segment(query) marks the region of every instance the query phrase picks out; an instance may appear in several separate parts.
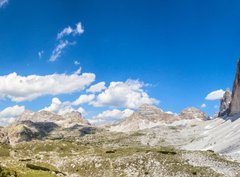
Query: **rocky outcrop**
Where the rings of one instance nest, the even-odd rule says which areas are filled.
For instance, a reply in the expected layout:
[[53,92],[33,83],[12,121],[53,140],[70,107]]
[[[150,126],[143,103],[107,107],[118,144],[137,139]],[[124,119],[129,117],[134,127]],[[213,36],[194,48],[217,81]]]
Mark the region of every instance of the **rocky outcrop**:
[[62,116],[64,119],[63,124],[64,122],[65,126],[80,124],[81,125],[90,125],[90,124],[87,120],[83,118],[81,113],[77,111],[74,111],[66,113],[63,115]]
[[110,127],[110,130],[113,131],[118,131],[123,132],[134,131],[149,128],[163,124],[170,123],[175,121],[178,120],[178,116],[176,116],[176,115],[164,112],[160,109],[154,106],[146,104],[140,106],[138,111],[134,113],[130,116],[123,119],[123,120],[116,124]]
[[193,107],[191,107],[184,109],[179,115],[179,117],[182,119],[188,120],[189,118],[190,120],[192,119],[196,119],[205,120],[209,119],[209,116],[205,113],[204,112]]
[[28,121],[37,122],[52,122],[56,124],[61,127],[65,127],[65,128],[73,126],[77,124],[78,125],[90,125],[90,124],[87,120],[82,117],[81,113],[77,111],[73,111],[68,113],[62,114],[64,115],[59,115],[52,112],[43,110],[35,113],[31,111],[28,110],[26,111],[16,119],[16,122]]
[[95,128],[91,127],[89,122],[82,117],[81,113],[75,111],[67,113],[63,115],[58,115],[54,113],[47,111],[41,111],[36,113],[29,111],[25,111],[22,115],[17,118],[15,122],[6,127],[0,129],[0,143],[11,144],[13,145],[25,141],[29,141],[38,139],[42,140],[43,139],[59,139],[72,138],[72,139],[94,132]]
[[237,69],[234,82],[233,86],[232,97],[231,103],[230,105],[229,114],[230,116],[234,115],[238,113],[240,113],[240,60],[239,60],[237,65]]
[[107,128],[111,131],[122,132],[124,132],[135,131],[154,127],[163,125],[176,126],[182,125],[185,126],[194,122],[196,122],[195,123],[200,121],[209,119],[209,116],[203,112],[193,107],[184,109],[180,114],[181,115],[174,114],[170,112],[165,112],[162,110],[154,106],[146,104],[145,104],[140,107],[138,111],[134,113],[130,116],[125,118],[121,121]]
[[229,111],[230,104],[232,100],[232,94],[229,88],[227,88],[225,93],[224,93],[223,97],[220,102],[220,110],[218,114],[218,117],[223,117],[228,115],[230,110]]

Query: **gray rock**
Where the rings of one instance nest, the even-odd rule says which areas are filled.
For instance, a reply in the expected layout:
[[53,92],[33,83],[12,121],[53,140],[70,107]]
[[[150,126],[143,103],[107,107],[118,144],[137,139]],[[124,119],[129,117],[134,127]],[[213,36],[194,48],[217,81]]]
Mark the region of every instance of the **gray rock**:
[[229,108],[232,98],[232,94],[229,88],[227,88],[225,93],[222,99],[221,98],[220,106],[220,110],[218,114],[218,117],[223,117],[228,115],[229,113]]
[[230,105],[229,114],[230,116],[234,115],[238,113],[240,113],[240,60],[239,60],[237,65],[237,69],[234,82],[233,87],[232,96],[232,100]]
[[75,111],[67,113],[63,115],[58,115],[54,113],[47,111],[40,111],[35,113],[27,110],[21,115],[11,124],[3,128],[0,128],[0,143],[9,144],[13,145],[22,142],[27,141],[49,139],[58,139],[73,138],[77,138],[85,135],[86,134],[90,134],[95,132],[95,129],[91,127],[89,122],[83,118],[80,112]]

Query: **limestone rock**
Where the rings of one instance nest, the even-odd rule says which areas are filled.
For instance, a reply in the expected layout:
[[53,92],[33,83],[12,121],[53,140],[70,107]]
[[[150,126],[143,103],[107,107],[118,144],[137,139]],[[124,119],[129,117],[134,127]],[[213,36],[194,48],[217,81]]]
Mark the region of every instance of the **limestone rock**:
[[205,120],[209,119],[209,116],[205,113],[200,110],[197,109],[193,107],[190,107],[185,109],[180,113],[179,117],[182,119],[196,119]]
[[90,124],[87,120],[83,118],[81,113],[77,111],[74,111],[66,113],[63,115],[61,116],[63,117],[65,122],[63,123],[70,125],[80,124],[83,125],[90,125]]
[[52,122],[56,124],[61,127],[70,127],[76,125],[90,125],[90,124],[87,120],[82,117],[81,113],[77,111],[73,111],[68,113],[66,113],[63,115],[59,115],[52,112],[43,110],[35,113],[27,110],[15,120],[18,122],[26,121],[39,122]]
[[240,113],[240,60],[239,60],[237,65],[237,69],[234,82],[233,86],[232,97],[232,101],[231,101],[229,114],[230,116],[234,115],[238,113]]
[[229,113],[229,108],[232,98],[232,94],[229,88],[227,88],[227,89],[222,99],[221,98],[220,106],[220,110],[218,116],[219,117],[223,117],[228,115]]
[[138,111],[134,113],[130,116],[123,119],[123,120],[116,124],[110,127],[110,130],[113,131],[126,132],[139,130],[149,128],[163,124],[171,123],[177,120],[178,120],[178,116],[176,116],[176,115],[164,112],[160,109],[154,106],[146,104],[142,104],[144,105],[140,106]]
[[13,145],[21,142],[34,140],[51,139],[77,138],[86,134],[89,134],[95,131],[95,128],[91,127],[89,122],[82,117],[81,113],[75,111],[67,113],[63,115],[58,115],[52,112],[46,111],[40,111],[35,113],[27,110],[21,115],[11,124],[3,128],[0,128],[0,143],[11,144]]

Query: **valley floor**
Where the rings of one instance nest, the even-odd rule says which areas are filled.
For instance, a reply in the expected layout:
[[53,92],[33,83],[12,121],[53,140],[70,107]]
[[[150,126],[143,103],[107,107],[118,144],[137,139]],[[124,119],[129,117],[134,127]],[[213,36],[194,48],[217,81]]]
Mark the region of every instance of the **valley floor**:
[[240,164],[235,161],[231,161],[217,154],[213,151],[183,150],[184,143],[188,143],[193,138],[186,133],[179,137],[177,136],[182,129],[180,128],[164,126],[130,133],[115,133],[103,130],[92,134],[86,135],[76,139],[58,140],[37,140],[18,144],[14,146],[0,145],[0,177],[14,176],[19,177],[36,177],[40,176],[49,177],[53,176],[82,177],[142,177],[176,177],[174,176],[189,177],[195,176],[204,177],[227,176],[231,177],[240,176]]

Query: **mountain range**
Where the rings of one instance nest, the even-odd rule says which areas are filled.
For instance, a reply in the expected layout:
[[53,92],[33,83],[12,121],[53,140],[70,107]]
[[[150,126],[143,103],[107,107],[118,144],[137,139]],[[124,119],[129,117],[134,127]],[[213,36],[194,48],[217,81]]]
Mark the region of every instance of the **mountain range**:
[[220,101],[220,109],[217,117],[211,118],[203,112],[193,107],[186,108],[178,114],[164,111],[154,105],[144,104],[135,112],[131,116],[123,118],[122,120],[113,124],[100,127],[90,124],[79,112],[75,111],[60,115],[47,111],[34,112],[27,110],[8,126],[0,127],[0,176],[68,176],[72,177],[83,176],[166,176],[225,176],[234,177],[240,176],[240,63],[240,59],[238,64],[232,92],[228,88]]

